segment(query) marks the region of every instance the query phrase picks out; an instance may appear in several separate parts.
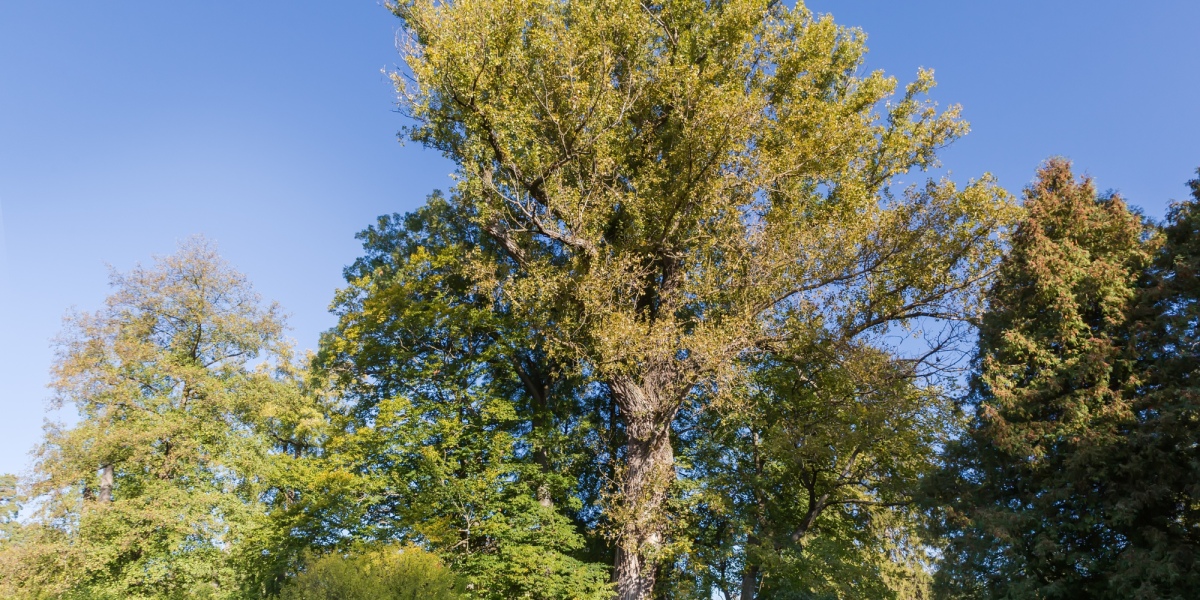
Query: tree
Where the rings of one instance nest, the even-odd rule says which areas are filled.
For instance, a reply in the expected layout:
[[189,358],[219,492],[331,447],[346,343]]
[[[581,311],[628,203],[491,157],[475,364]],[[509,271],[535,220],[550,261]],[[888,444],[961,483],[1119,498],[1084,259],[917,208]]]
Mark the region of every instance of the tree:
[[[257,428],[267,410],[292,389],[268,371],[272,364],[286,369],[290,354],[281,337],[284,322],[276,304],[263,307],[246,278],[220,259],[210,241],[191,237],[172,256],[156,257],[154,267],[109,274],[113,292],[99,312],[70,314],[58,339],[53,374],[54,405],[75,404],[81,420],[73,427],[50,426],[38,453],[29,495],[37,500],[19,543],[6,548],[3,578],[24,595],[72,598],[238,598],[260,563],[270,563],[269,549],[255,545],[273,503],[283,496],[270,477],[278,446]],[[250,368],[255,360],[265,362],[258,370]]]
[[701,489],[695,509],[709,529],[720,530],[724,535],[700,536],[693,550],[707,579],[731,599],[808,597],[869,598],[919,598],[927,586],[918,512],[910,501],[920,479],[934,467],[937,446],[956,428],[951,391],[920,383],[934,374],[909,371],[915,365],[894,359],[871,347],[795,347],[789,353],[760,357],[748,390],[749,403],[736,413],[694,409],[683,421],[690,433],[681,436],[686,473]]
[[966,132],[956,108],[939,114],[922,96],[934,85],[931,72],[922,71],[899,99],[890,102],[896,83],[878,72],[860,76],[864,36],[807,11],[764,0],[713,3],[616,0],[405,0],[391,5],[404,24],[406,72],[395,75],[403,108],[414,121],[407,137],[445,153],[459,165],[452,203],[501,252],[471,251],[474,289],[503,302],[517,321],[528,325],[549,355],[606,387],[618,409],[624,445],[606,508],[620,599],[647,599],[665,550],[666,500],[675,477],[672,423],[696,385],[716,381],[720,390],[739,375],[739,358],[787,339],[795,328],[832,327],[845,337],[877,344],[888,326],[921,318],[958,318],[966,314],[1001,248],[995,235],[1012,213],[1007,197],[988,177],[960,189],[944,180],[894,196],[888,188],[900,174],[936,165],[936,150]]
[[492,298],[474,290],[462,257],[486,241],[479,238],[437,193],[425,207],[406,216],[386,216],[361,235],[367,255],[346,270],[347,287],[339,292],[333,306],[340,323],[323,338],[317,366],[347,403],[336,418],[337,430],[325,444],[331,473],[350,473],[346,504],[356,513],[330,515],[355,536],[404,540],[426,544],[472,582],[465,596],[481,598],[601,598],[609,594],[606,567],[586,559],[581,531],[593,455],[587,445],[596,435],[579,404],[589,400],[577,379],[528,341],[531,335]]
[[1098,196],[1090,178],[1074,179],[1067,161],[1053,158],[1039,170],[1037,180],[1025,192],[1027,216],[1019,226],[988,297],[988,308],[980,329],[972,396],[973,420],[965,435],[948,449],[944,473],[930,482],[935,498],[944,505],[944,531],[949,540],[938,576],[944,593],[966,597],[1003,598],[1119,598],[1108,584],[1129,542],[1113,516],[1119,488],[1117,461],[1135,418],[1130,393],[1138,378],[1131,342],[1130,311],[1137,296],[1136,285],[1153,247],[1141,218],[1114,194]]
[[[16,519],[19,515],[21,498],[18,489],[18,478],[12,474],[0,475],[0,573],[7,573],[13,571],[12,558],[12,552],[6,548],[16,543],[20,540],[21,523]],[[16,597],[17,593],[13,581],[7,579],[0,579],[0,593],[5,597]]]
[[438,561],[437,557],[417,547],[359,547],[352,555],[328,554],[310,559],[302,572],[290,580],[280,596],[281,600],[456,600],[463,586],[456,576]]
[[1133,312],[1134,346],[1138,378],[1131,408],[1135,422],[1121,451],[1109,460],[1114,489],[1110,502],[1114,527],[1121,533],[1125,546],[1109,582],[1113,597],[1187,598],[1200,588],[1200,387],[1197,383],[1197,344],[1200,312],[1200,179],[1189,182],[1193,198],[1171,206],[1160,232],[1160,245],[1140,282],[1138,300]]
[[21,498],[17,487],[18,481],[16,476],[5,474],[0,476],[0,547],[14,542],[20,528],[20,523],[17,519],[21,508]]

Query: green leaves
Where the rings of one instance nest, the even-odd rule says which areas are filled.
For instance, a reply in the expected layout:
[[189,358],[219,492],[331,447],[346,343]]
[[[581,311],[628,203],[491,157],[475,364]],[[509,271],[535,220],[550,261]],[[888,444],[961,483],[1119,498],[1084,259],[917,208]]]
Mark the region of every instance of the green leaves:
[[539,350],[609,388],[625,437],[616,488],[603,507],[613,529],[621,598],[648,598],[654,585],[655,562],[668,554],[666,501],[674,475],[671,423],[694,392],[711,384],[731,406],[749,358],[808,335],[895,352],[885,341],[887,331],[925,319],[946,322],[976,317],[977,300],[1001,253],[1003,233],[1015,214],[1007,194],[986,177],[960,189],[946,181],[892,195],[888,187],[902,174],[935,166],[937,150],[967,131],[955,107],[941,113],[923,96],[934,84],[927,70],[893,103],[896,82],[880,73],[862,74],[863,35],[805,9],[761,0],[723,2],[603,0],[410,0],[390,5],[405,25],[405,70],[394,76],[402,107],[415,122],[406,135],[445,154],[459,165],[451,210],[479,243],[463,262],[475,292],[503,304],[505,314],[539,339]]
[[345,527],[353,537],[411,540],[427,545],[470,582],[467,598],[603,598],[608,592],[607,568],[582,559],[584,543],[576,517],[584,509],[581,470],[592,469],[586,444],[590,426],[579,405],[587,391],[569,369],[546,353],[533,332],[506,310],[506,303],[480,290],[468,261],[472,250],[489,247],[463,217],[435,193],[427,206],[410,215],[380,218],[379,224],[360,235],[368,253],[347,271],[348,288],[340,291],[334,305],[340,324],[325,337],[316,364],[346,401],[333,420],[338,429],[325,444],[327,472],[347,474],[350,490],[340,513],[329,513],[330,527]]
[[359,546],[348,556],[335,553],[318,556],[309,556],[303,571],[290,581],[280,596],[281,600],[456,600],[465,586],[456,576],[442,565],[435,556],[417,547],[384,546],[380,547]]
[[798,346],[753,364],[752,386],[740,392],[750,397],[746,407],[736,412],[701,406],[682,420],[692,432],[679,436],[688,479],[694,481],[695,541],[687,553],[691,576],[710,586],[731,590],[756,589],[760,597],[821,596],[887,598],[913,597],[927,588],[925,542],[920,535],[921,518],[910,500],[920,479],[933,469],[936,448],[954,428],[952,398],[939,389],[920,385],[920,379],[883,353],[866,347]]
[[[37,597],[150,598],[240,598],[248,585],[273,568],[269,549],[258,545],[274,500],[285,494],[273,466],[282,452],[299,453],[299,445],[312,445],[321,420],[313,402],[285,378],[296,375],[289,350],[280,338],[284,326],[277,305],[263,306],[247,280],[220,259],[211,243],[197,237],[184,242],[176,255],[157,258],[154,266],[111,275],[114,291],[101,311],[72,315],[59,339],[53,384],[56,404],[74,403],[82,418],[75,427],[49,426],[29,488],[36,501],[29,522],[21,528],[20,542],[5,549],[4,578],[16,594]],[[257,359],[266,359],[258,371],[248,366]]]

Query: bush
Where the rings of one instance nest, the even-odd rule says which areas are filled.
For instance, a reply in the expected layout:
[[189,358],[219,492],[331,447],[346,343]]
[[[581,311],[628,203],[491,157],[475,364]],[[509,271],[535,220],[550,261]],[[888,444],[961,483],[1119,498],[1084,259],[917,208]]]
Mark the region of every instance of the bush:
[[386,546],[360,549],[347,555],[331,554],[309,558],[304,571],[288,582],[281,595],[281,600],[457,600],[462,586],[459,579],[432,554],[417,547]]

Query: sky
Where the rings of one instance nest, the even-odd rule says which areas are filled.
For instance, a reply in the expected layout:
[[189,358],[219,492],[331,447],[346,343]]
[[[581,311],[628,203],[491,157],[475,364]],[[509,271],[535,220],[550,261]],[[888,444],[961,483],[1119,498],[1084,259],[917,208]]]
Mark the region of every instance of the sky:
[[[327,306],[341,283],[341,269],[360,254],[354,235],[383,214],[413,210],[433,188],[448,189],[453,166],[434,151],[396,141],[403,122],[385,72],[395,68],[398,21],[376,0],[254,0],[61,2],[2,0],[0,15],[0,473],[24,471],[47,418],[70,420],[70,414],[46,412],[52,342],[68,310],[96,310],[107,293],[108,264],[121,271],[173,251],[177,241],[198,233],[216,241],[224,257],[249,276],[263,297],[280,302],[291,315],[292,334],[301,348],[314,348],[320,332],[335,324]],[[905,84],[921,67],[934,68],[939,84],[931,96],[943,106],[960,103],[973,131],[940,155],[951,177],[961,181],[990,172],[1017,195],[1048,156],[1067,156],[1102,189],[1114,189],[1158,219],[1171,199],[1182,199],[1200,161],[1200,36],[1194,35],[1200,3],[1055,0],[994,2],[812,0],[807,7],[868,34],[867,70],[883,70]]]

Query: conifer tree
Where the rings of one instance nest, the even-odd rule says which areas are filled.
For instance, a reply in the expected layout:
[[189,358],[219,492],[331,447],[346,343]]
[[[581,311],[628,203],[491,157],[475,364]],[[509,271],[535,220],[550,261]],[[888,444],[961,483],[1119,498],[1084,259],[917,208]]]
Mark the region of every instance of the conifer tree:
[[1019,226],[988,297],[988,310],[982,321],[973,390],[973,421],[965,436],[948,450],[946,470],[930,483],[935,496],[946,506],[944,525],[948,543],[938,577],[942,591],[952,596],[1019,599],[1110,597],[1109,575],[1118,569],[1127,541],[1115,522],[1112,503],[1118,487],[1110,467],[1127,440],[1135,409],[1129,394],[1137,379],[1132,353],[1129,314],[1137,298],[1137,284],[1152,249],[1143,220],[1115,194],[1097,195],[1089,178],[1074,179],[1067,161],[1055,158],[1044,165],[1025,194],[1026,219]]
[[1110,460],[1110,477],[1118,487],[1111,502],[1115,526],[1122,534],[1123,547],[1119,568],[1112,575],[1113,597],[1180,599],[1192,597],[1200,587],[1200,347],[1200,179],[1189,181],[1192,199],[1171,205],[1160,234],[1161,244],[1144,276],[1134,319],[1138,381],[1133,401],[1134,426],[1124,449]]

